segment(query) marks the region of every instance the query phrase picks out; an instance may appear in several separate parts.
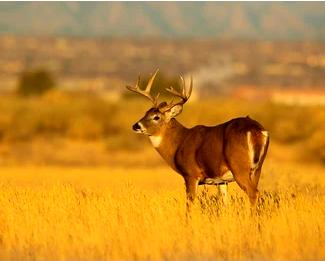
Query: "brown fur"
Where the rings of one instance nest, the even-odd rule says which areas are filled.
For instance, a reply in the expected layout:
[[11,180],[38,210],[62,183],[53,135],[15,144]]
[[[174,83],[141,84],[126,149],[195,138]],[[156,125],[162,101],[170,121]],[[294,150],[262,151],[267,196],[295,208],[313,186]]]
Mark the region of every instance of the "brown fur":
[[[189,129],[182,126],[175,118],[165,125],[160,134],[162,141],[157,150],[160,154],[170,166],[184,177],[187,189],[189,199],[193,200],[195,197],[197,185],[206,178],[214,178],[222,176],[226,171],[230,170],[239,186],[247,193],[252,204],[255,204],[258,194],[257,186],[263,162],[266,156],[269,139],[265,145],[264,142],[262,131],[266,130],[257,122],[248,117],[244,118],[237,118],[216,126],[210,127],[199,125]],[[259,158],[256,169],[251,169],[251,164],[248,153],[247,136],[247,131],[251,131],[252,135],[253,146],[255,150],[254,162]],[[263,155],[259,155],[260,151],[263,146],[265,146]]]

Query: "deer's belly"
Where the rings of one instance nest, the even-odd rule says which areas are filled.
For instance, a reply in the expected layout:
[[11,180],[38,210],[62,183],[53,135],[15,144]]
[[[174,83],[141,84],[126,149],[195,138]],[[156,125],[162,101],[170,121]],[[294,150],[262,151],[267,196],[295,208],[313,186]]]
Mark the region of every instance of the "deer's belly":
[[226,183],[235,181],[233,175],[231,171],[226,171],[222,176],[211,178],[205,178],[199,182],[199,185],[216,185]]

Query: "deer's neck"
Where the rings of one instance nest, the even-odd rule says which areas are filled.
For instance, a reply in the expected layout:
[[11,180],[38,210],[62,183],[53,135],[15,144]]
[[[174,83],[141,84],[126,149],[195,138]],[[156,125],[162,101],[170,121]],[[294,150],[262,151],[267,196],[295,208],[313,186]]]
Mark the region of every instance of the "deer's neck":
[[174,157],[177,150],[186,135],[188,129],[186,128],[175,119],[171,119],[169,123],[163,128],[159,135],[151,136],[149,137],[152,144],[159,153],[170,166],[176,170],[177,170],[174,163]]

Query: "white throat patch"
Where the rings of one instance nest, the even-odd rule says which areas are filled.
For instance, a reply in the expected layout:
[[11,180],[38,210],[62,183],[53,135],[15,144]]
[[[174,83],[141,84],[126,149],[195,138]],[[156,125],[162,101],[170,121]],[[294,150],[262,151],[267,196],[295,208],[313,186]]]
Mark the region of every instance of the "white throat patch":
[[154,147],[157,148],[160,146],[162,139],[162,137],[160,136],[149,136],[151,142]]

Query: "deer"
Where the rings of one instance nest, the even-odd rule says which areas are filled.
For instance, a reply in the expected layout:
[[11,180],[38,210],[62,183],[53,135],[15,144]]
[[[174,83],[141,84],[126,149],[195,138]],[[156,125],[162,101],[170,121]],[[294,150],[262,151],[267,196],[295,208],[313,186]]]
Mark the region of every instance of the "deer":
[[148,136],[154,148],[172,169],[182,176],[185,183],[187,203],[187,209],[189,210],[196,197],[199,185],[218,185],[220,191],[224,198],[227,198],[228,183],[236,182],[243,191],[247,194],[252,207],[255,208],[259,194],[257,187],[259,181],[263,163],[267,154],[269,143],[269,135],[267,130],[258,122],[248,116],[236,118],[214,126],[197,125],[191,128],[186,127],[176,120],[177,116],[181,114],[184,105],[190,98],[193,86],[193,78],[190,79],[190,87],[186,88],[185,80],[181,75],[181,90],[176,90],[172,87],[165,89],[179,100],[168,102],[158,102],[159,94],[155,97],[151,93],[152,86],[158,70],[150,77],[145,89],[140,89],[140,75],[134,87],[126,85],[127,89],[143,96],[150,100],[153,105],[149,110],[145,112],[144,116],[131,127],[134,131]]

